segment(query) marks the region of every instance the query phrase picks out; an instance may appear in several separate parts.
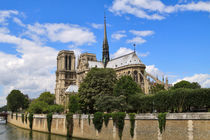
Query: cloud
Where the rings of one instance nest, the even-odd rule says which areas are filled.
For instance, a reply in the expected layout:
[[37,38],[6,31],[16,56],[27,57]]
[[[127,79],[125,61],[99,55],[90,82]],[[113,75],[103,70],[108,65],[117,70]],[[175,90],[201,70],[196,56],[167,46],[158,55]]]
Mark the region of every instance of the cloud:
[[15,17],[14,16],[13,21],[19,25],[20,26],[25,27],[25,23],[24,25],[21,20],[19,18]]
[[124,30],[121,31],[118,31],[112,34],[111,36],[113,39],[120,40],[122,38],[128,36],[126,35]]
[[[129,48],[121,47],[113,54],[111,54],[111,57],[112,59],[115,58],[128,54],[132,52],[133,52],[135,51]],[[145,57],[149,55],[149,52],[143,53],[136,52],[136,54],[140,57]]]
[[135,37],[131,39],[126,41],[128,43],[138,44],[142,44],[146,42],[147,41],[140,37]]
[[143,31],[132,30],[128,31],[131,32],[133,35],[140,36],[144,37],[153,35],[154,33],[154,31],[147,30]]
[[182,11],[197,11],[210,12],[210,2],[204,2],[200,1],[196,2],[190,2],[182,4],[181,5],[179,1],[178,3],[180,4],[170,5],[166,5],[160,0],[114,0],[111,7],[108,9],[112,12],[118,15],[126,14],[130,14],[140,18],[143,18],[151,20],[161,20],[165,18],[165,16],[171,13]]
[[143,57],[147,57],[150,53],[151,52],[147,52],[145,53],[139,53],[138,56]]
[[191,82],[198,82],[201,86],[203,88],[210,88],[210,74],[194,74],[194,75],[189,77],[185,77],[181,79],[175,80],[177,81],[172,84],[174,84],[182,80],[185,80]]
[[102,29],[104,25],[102,24],[91,23],[91,26],[96,29]]
[[163,77],[165,74],[156,67],[154,66],[156,65],[147,65],[146,68],[146,72],[156,77],[159,77],[159,79]]
[[7,24],[7,19],[11,17],[13,15],[17,15],[20,13],[18,11],[14,10],[0,10],[0,24],[7,25],[8,23]]
[[27,35],[32,38],[35,39],[40,40],[42,39],[38,37],[43,37],[50,40],[50,41],[55,42],[68,43],[72,43],[78,46],[80,45],[87,44],[89,45],[95,42],[96,42],[95,37],[95,35],[86,28],[82,27],[81,27],[78,25],[67,24],[61,23],[46,23],[44,24],[36,23],[33,25],[28,25],[27,28],[28,30],[22,35]]

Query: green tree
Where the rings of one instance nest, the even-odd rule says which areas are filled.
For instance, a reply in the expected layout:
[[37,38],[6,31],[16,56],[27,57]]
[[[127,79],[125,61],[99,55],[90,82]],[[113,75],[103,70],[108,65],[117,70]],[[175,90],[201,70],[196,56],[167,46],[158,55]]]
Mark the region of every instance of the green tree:
[[202,87],[196,82],[191,83],[187,81],[183,80],[179,82],[178,82],[175,84],[174,85],[172,89],[184,88],[197,89]]
[[73,95],[69,95],[69,111],[73,113],[75,113],[79,111],[80,107],[79,100],[79,96],[76,94],[71,94]]
[[105,95],[112,95],[113,93],[113,88],[116,81],[116,74],[114,70],[112,69],[106,68],[100,69],[102,68],[92,68],[88,73],[84,80],[81,84],[79,89],[79,93],[81,108],[83,112],[86,112],[93,113],[97,110],[94,107],[95,102],[100,96]]
[[16,90],[12,90],[9,95],[8,95],[6,99],[7,99],[7,105],[8,109],[12,111],[13,112],[18,111],[20,108],[25,109],[28,107],[28,103],[29,103],[27,96],[22,93],[20,92],[22,91]]
[[60,113],[64,111],[64,107],[61,105],[56,105],[54,102],[55,98],[54,94],[52,94],[49,92],[43,92],[37,99],[33,100],[29,106],[28,110],[30,113],[34,113],[35,115],[35,113],[39,114],[44,113],[56,113],[54,112]]
[[6,112],[7,110],[7,105],[3,105],[5,106],[0,107],[0,112],[4,112],[2,111]]
[[131,76],[123,76],[118,79],[120,80],[117,80],[116,85],[114,87],[114,95],[117,96],[124,95],[126,98],[126,103],[128,103],[128,100],[129,96],[134,95],[137,93],[141,93],[142,92],[141,89],[137,84],[132,78]]
[[39,96],[38,100],[41,101],[42,101],[48,104],[49,105],[53,105],[55,100],[55,95],[50,93],[51,92],[44,92]]
[[[122,100],[124,97],[125,100],[123,104],[125,110],[122,110],[122,107],[120,111],[129,111],[133,110],[134,106],[132,106],[130,101],[133,99],[132,96],[136,96],[136,94],[140,94],[144,95],[143,94],[140,87],[139,86],[132,78],[131,76],[123,76],[118,79],[114,87],[114,95],[117,97],[121,97],[118,99]],[[120,103],[122,106],[122,101]],[[122,96],[123,98],[121,98]],[[134,104],[133,102],[132,104]]]

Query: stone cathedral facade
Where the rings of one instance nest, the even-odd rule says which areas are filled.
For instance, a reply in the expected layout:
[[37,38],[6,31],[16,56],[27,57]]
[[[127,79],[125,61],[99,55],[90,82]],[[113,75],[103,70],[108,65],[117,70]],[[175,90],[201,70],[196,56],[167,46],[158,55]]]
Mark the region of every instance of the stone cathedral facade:
[[[150,87],[154,82],[160,84],[164,85],[165,89],[168,89],[168,81],[167,77],[165,82],[164,80],[160,81],[159,79],[154,76],[150,74],[145,71],[146,66],[144,65],[137,55],[135,51],[131,53],[110,60],[109,53],[109,48],[106,29],[106,18],[104,21],[104,37],[102,49],[103,49],[102,57],[102,61],[97,61],[96,56],[95,54],[89,53],[85,53],[81,54],[78,60],[78,64],[76,67],[75,60],[75,56],[73,51],[65,50],[63,50],[58,53],[57,60],[56,83],[55,89],[56,103],[59,104],[65,105],[67,109],[68,99],[68,95],[73,93],[77,93],[80,85],[83,80],[91,68],[95,67],[100,68],[113,68],[116,72],[118,78],[124,75],[129,75],[133,78],[136,83],[140,85],[145,94],[149,94],[149,91]],[[150,78],[153,79],[153,82],[150,81]]]

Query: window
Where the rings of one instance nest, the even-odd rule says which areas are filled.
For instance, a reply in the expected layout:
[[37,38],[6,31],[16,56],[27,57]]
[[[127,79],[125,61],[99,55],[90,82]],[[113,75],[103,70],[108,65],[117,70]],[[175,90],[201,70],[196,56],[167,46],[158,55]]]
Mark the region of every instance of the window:
[[65,56],[65,70],[67,70],[67,56]]
[[71,70],[71,56],[69,56],[69,70]]

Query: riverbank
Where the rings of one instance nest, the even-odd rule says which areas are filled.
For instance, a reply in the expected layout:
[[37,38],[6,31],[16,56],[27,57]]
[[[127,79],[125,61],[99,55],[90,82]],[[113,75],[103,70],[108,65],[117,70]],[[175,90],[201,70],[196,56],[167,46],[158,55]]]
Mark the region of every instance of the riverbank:
[[[161,135],[159,130],[158,117],[157,119],[158,114],[148,114],[150,113],[136,115],[134,133],[133,139],[130,134],[130,121],[128,116],[126,115],[124,128],[122,138],[124,140],[136,140],[140,139],[147,140],[156,139],[161,140],[184,140],[182,139],[188,140],[197,139],[208,140],[210,136],[210,113],[207,112],[203,113],[168,113],[166,117],[166,125],[165,130]],[[103,124],[100,134],[97,130],[96,131],[92,122],[92,115],[90,118],[91,121],[89,125],[88,115],[81,115],[81,117],[78,115],[74,115],[73,118],[74,125],[73,130],[73,137],[83,138],[88,139],[119,140],[117,128],[113,125],[113,121],[111,119],[107,127]],[[53,117],[51,129],[51,133],[66,136],[67,132],[66,125],[66,119],[65,115],[53,115]],[[46,115],[34,115],[33,130],[39,131],[43,132],[48,133],[47,122]],[[16,121],[16,114],[13,114],[13,118],[11,118],[11,115],[8,115],[8,123],[15,125],[22,128],[29,129],[29,122],[22,122],[21,114],[19,113]]]

